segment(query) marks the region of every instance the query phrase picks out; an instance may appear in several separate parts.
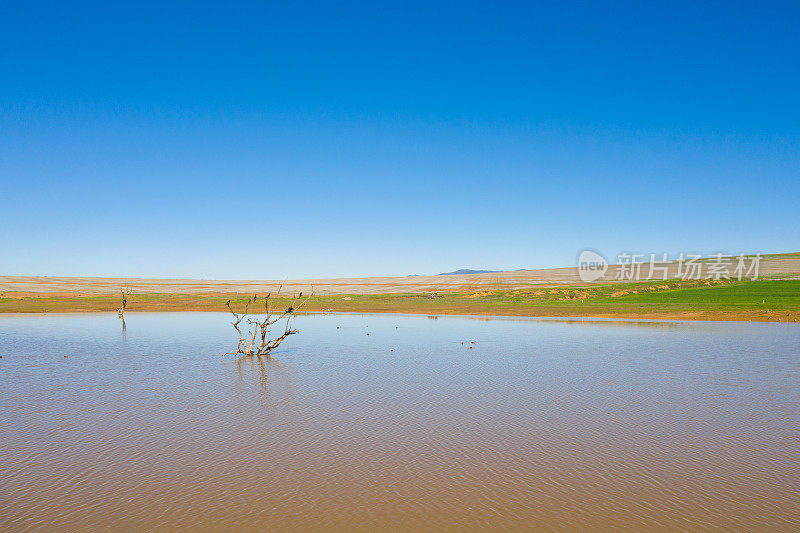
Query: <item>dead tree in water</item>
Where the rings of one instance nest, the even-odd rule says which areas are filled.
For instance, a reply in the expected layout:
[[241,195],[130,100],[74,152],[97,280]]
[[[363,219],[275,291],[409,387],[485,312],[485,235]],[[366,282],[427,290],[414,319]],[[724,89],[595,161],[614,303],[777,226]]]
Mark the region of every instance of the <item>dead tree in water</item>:
[[[273,350],[290,335],[298,333],[297,329],[291,329],[291,321],[297,311],[312,297],[310,295],[298,303],[299,297],[294,299],[291,305],[281,312],[273,313],[271,306],[271,296],[268,292],[263,299],[265,316],[261,318],[248,318],[250,307],[259,299],[256,294],[246,302],[243,313],[236,313],[231,306],[231,300],[227,301],[226,306],[234,317],[232,324],[239,336],[239,342],[236,350],[225,355],[236,355],[241,354],[246,356],[269,357],[269,353]],[[285,320],[285,326],[282,334],[274,338],[269,338],[270,327]],[[243,332],[241,324],[246,320],[247,324],[254,327]]]
[[127,298],[130,294],[131,290],[127,288],[124,290],[120,289],[122,300],[121,307],[117,309],[118,317],[122,320],[123,332],[126,328],[126,326],[124,317],[124,313],[126,309],[127,303]]
[[117,309],[118,317],[124,320],[124,312],[126,308],[127,304],[127,297],[130,293],[130,289],[120,289],[122,300],[121,307]]

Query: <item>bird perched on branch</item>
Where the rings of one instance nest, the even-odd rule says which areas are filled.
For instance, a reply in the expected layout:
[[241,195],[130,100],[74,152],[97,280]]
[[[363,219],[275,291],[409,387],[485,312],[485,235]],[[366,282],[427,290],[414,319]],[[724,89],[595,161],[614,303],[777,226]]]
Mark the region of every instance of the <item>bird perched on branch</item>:
[[257,296],[255,293],[253,297],[253,302],[255,302],[257,298]]
[[302,297],[303,295],[303,294],[301,291],[299,294],[299,297]]
[[226,306],[230,306],[230,300],[231,299],[227,300],[226,305]]
[[294,308],[291,306],[285,310],[285,314],[289,314],[289,313],[293,312]]

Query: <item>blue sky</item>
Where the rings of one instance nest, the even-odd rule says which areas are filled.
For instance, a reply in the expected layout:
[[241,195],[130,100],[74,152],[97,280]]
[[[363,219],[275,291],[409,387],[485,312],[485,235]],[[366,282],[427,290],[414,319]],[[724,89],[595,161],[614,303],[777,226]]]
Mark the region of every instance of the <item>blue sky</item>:
[[800,5],[794,2],[621,2],[281,3],[21,3],[0,5],[0,274],[231,278],[263,278],[427,274],[464,267],[506,269],[569,266],[582,248],[595,248],[613,259],[618,252],[776,252],[800,250]]

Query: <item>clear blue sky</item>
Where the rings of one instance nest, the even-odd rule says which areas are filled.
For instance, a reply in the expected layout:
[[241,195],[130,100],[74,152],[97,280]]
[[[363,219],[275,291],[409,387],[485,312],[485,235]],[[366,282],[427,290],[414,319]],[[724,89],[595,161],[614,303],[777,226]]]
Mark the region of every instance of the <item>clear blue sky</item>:
[[234,278],[262,278],[426,274],[461,268],[514,269],[573,265],[579,250],[589,246],[611,256],[621,252],[800,251],[800,5],[796,2],[546,2],[326,3],[69,3],[5,2],[0,8],[0,274]]

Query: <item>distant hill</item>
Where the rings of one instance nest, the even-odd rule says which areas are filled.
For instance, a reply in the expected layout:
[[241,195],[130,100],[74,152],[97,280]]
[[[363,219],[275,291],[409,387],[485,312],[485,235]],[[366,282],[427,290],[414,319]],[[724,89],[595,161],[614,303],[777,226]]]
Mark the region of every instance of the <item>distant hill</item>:
[[486,270],[461,269],[452,272],[442,273],[437,275],[457,275],[471,274],[494,273],[502,271]]

